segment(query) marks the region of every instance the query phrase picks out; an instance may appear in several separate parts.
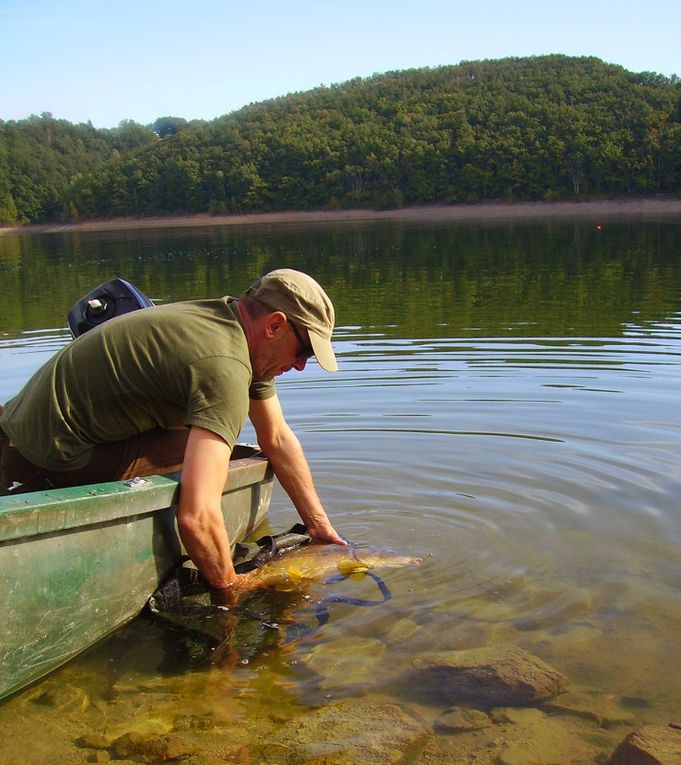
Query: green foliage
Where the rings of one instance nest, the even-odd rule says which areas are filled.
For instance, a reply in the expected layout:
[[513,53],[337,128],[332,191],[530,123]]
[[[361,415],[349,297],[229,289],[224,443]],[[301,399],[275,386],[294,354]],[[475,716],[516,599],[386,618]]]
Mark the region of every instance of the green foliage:
[[164,138],[175,134],[187,126],[187,121],[184,119],[179,117],[165,116],[156,119],[152,126],[153,131],[161,138]]
[[149,129],[130,121],[123,122],[115,130],[97,130],[90,123],[74,125],[64,120],[55,120],[49,112],[20,121],[0,122],[0,223],[36,223],[59,220],[70,220],[75,213],[78,217],[90,217],[97,212],[96,191],[97,178],[112,163],[123,155],[127,156],[157,140],[157,136]]
[[394,72],[254,104],[208,123],[163,116],[147,128],[127,120],[111,131],[54,120],[49,113],[18,122],[0,123],[0,223],[133,215],[363,207],[376,208],[500,199],[531,200],[681,193],[681,80],[652,73],[632,73],[596,59],[553,56],[467,62],[454,66]]

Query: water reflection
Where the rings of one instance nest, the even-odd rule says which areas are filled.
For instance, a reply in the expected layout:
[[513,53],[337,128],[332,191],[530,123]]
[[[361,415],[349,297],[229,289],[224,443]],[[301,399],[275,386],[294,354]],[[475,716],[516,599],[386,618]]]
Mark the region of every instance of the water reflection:
[[[42,726],[71,758],[91,753],[72,744],[89,727],[113,729],[131,721],[165,732],[190,731],[198,762],[213,762],[216,739],[230,742],[229,757],[261,756],[254,742],[266,732],[282,762],[292,762],[287,736],[294,720],[316,724],[308,705],[331,705],[350,698],[356,709],[375,710],[387,699],[416,707],[426,726],[419,733],[442,761],[460,761],[490,751],[502,736],[498,721],[479,739],[435,736],[432,726],[443,710],[427,693],[417,701],[401,670],[417,657],[444,651],[511,644],[539,656],[565,674],[588,702],[580,714],[556,713],[542,719],[540,730],[562,742],[555,719],[567,714],[575,762],[606,755],[636,724],[665,721],[674,713],[681,660],[675,648],[681,624],[678,495],[681,484],[681,422],[677,398],[681,380],[681,272],[679,228],[669,224],[612,223],[599,233],[588,223],[509,226],[369,226],[322,229],[280,228],[28,238],[17,245],[0,238],[0,270],[14,285],[2,307],[5,333],[0,339],[0,394],[4,400],[67,335],[60,328],[73,301],[101,280],[120,273],[156,299],[180,299],[224,292],[225,283],[243,288],[262,271],[284,264],[309,269],[333,294],[341,320],[336,345],[342,372],[330,377],[314,364],[278,385],[286,413],[308,454],[320,492],[336,526],[355,541],[390,547],[425,558],[418,570],[390,570],[384,575],[394,599],[375,609],[333,603],[326,623],[299,635],[282,630],[274,642],[253,652],[247,638],[233,646],[239,657],[232,669],[189,666],[178,638],[140,619],[35,689],[0,708],[2,724],[28,743],[28,728],[9,720],[20,709],[23,720]],[[317,604],[330,590],[321,583],[284,615],[281,622],[316,627]],[[280,491],[273,500],[272,525],[282,529],[294,519],[288,502]],[[371,580],[343,583],[357,599],[376,596]],[[45,701],[60,694],[67,700],[51,708]],[[609,722],[595,720],[598,706]]]
[[53,326],[75,300],[105,278],[122,274],[155,300],[175,300],[240,291],[263,272],[284,264],[310,271],[325,285],[332,285],[341,325],[375,327],[396,337],[454,337],[468,334],[538,336],[617,336],[634,311],[641,321],[661,320],[678,308],[678,287],[681,271],[675,247],[679,228],[672,223],[633,224],[613,221],[600,231],[590,222],[544,224],[466,225],[350,224],[320,227],[308,226],[212,227],[203,229],[9,236],[0,237],[0,271],[5,289],[1,322],[6,331]]

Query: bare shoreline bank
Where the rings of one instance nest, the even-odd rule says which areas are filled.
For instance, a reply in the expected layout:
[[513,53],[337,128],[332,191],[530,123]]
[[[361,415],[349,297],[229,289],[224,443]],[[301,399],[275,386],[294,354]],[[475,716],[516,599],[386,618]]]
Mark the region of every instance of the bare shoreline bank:
[[546,202],[482,203],[471,205],[437,205],[380,211],[359,209],[326,211],[293,211],[220,215],[200,214],[142,218],[121,218],[64,224],[42,224],[0,229],[0,235],[11,233],[47,233],[166,228],[183,228],[234,225],[250,225],[284,223],[336,223],[341,222],[390,220],[419,222],[438,221],[492,221],[581,217],[600,217],[605,218],[640,216],[681,216],[681,199],[630,199],[577,202]]

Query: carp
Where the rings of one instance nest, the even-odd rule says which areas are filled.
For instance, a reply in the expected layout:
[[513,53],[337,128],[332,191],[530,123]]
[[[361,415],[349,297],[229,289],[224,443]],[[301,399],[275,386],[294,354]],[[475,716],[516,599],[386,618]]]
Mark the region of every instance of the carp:
[[422,562],[421,558],[400,554],[391,550],[369,547],[361,548],[332,544],[313,544],[277,555],[256,570],[243,575],[247,588],[269,587],[281,591],[291,591],[297,589],[302,585],[325,579],[333,575],[349,576],[366,574],[372,570],[380,568],[395,568],[418,565]]

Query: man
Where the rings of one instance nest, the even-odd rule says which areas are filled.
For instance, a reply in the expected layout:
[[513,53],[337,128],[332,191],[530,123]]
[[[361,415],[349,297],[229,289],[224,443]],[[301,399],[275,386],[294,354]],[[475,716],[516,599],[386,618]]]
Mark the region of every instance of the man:
[[274,387],[274,378],[294,368],[301,372],[312,354],[327,372],[338,369],[330,340],[335,320],[333,305],[319,284],[306,274],[289,269],[274,270],[257,281],[241,297],[176,303],[132,312],[106,322],[75,339],[38,370],[0,416],[0,479],[10,489],[27,491],[52,486],[81,485],[182,469],[182,480],[177,512],[179,532],[189,555],[213,588],[221,593],[248,586],[248,578],[235,574],[219,500],[227,477],[230,453],[247,416],[251,419],[260,445],[314,540],[330,543],[344,543],[329,521],[318,496],[301,445],[285,419]]

